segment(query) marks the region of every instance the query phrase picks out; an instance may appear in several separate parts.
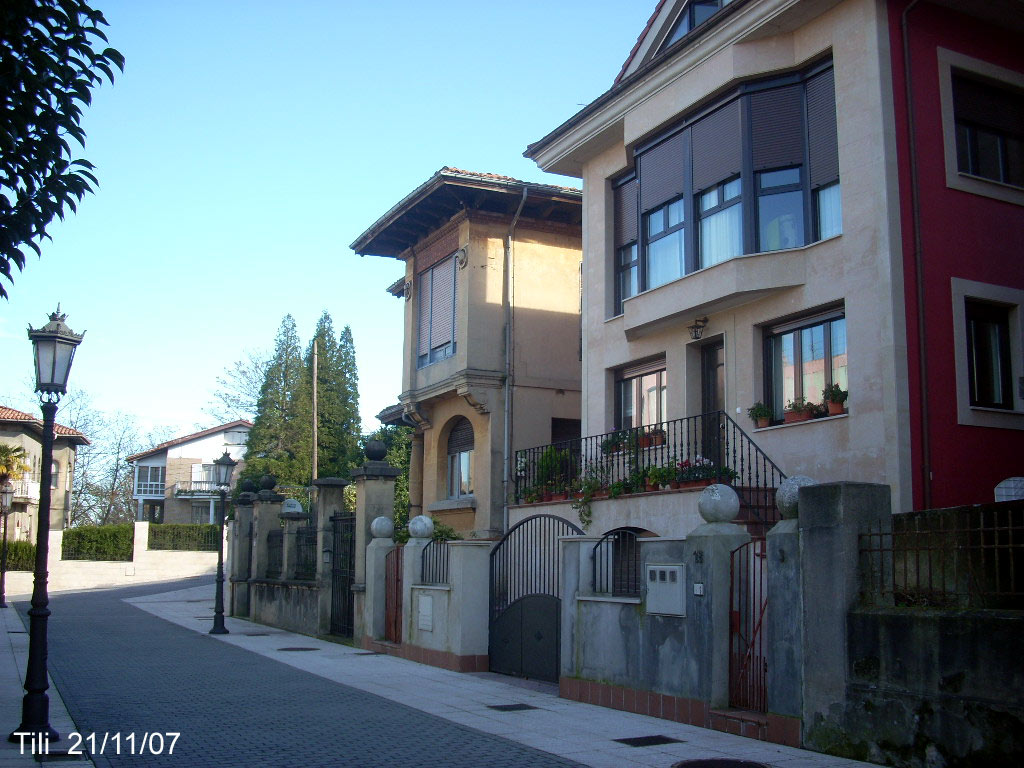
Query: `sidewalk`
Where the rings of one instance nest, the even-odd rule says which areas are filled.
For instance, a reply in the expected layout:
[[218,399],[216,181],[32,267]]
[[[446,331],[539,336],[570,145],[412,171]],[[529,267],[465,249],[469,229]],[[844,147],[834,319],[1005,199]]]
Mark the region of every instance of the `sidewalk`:
[[[10,768],[32,766],[37,764],[27,743],[23,752],[17,743],[9,743],[6,736],[21,724],[23,691],[23,683],[27,662],[29,637],[27,624],[22,624],[21,617],[8,597],[8,607],[0,609],[0,717],[0,768]],[[56,761],[60,754],[75,745],[68,735],[77,730],[51,680],[48,692],[50,711],[50,724],[61,736],[60,741],[50,743],[50,755]],[[93,766],[92,762],[83,756],[74,761],[65,756],[59,761],[81,766]],[[16,597],[19,601],[28,599],[27,594]]]
[[[667,768],[684,759],[727,758],[755,761],[778,768],[834,768],[872,765],[640,715],[631,714],[558,698],[556,686],[528,682],[489,673],[461,674],[228,617],[225,623],[231,634],[211,637],[333,681],[389,699],[441,718],[597,768],[632,766]],[[205,586],[126,599],[129,604],[198,633],[209,632],[213,608],[213,586]],[[633,747],[614,740],[618,739],[659,736],[675,741],[651,746]],[[493,708],[513,706],[511,712]]]

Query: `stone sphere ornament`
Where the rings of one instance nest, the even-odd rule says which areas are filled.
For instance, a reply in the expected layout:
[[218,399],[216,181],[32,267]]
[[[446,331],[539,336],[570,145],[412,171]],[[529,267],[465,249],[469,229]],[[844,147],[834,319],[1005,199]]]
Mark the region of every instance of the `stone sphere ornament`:
[[275,476],[270,474],[264,474],[259,481],[260,489],[269,491],[276,487],[277,483],[277,480]]
[[408,526],[409,533],[412,538],[431,538],[434,530],[434,524],[431,518],[424,515],[419,515],[410,520]]
[[776,494],[776,505],[783,519],[796,519],[798,515],[799,488],[807,486],[816,485],[817,481],[807,476],[801,475],[796,475],[782,480]]
[[386,455],[387,451],[387,447],[382,441],[376,440],[370,440],[366,446],[365,453],[368,460],[373,461],[382,461]]
[[732,487],[722,484],[711,484],[703,490],[698,500],[698,509],[700,514],[707,523],[727,523],[732,521],[737,517],[740,507],[740,501],[736,492]]
[[372,521],[370,527],[370,531],[373,538],[388,539],[392,539],[394,532],[394,523],[392,519],[386,516],[379,516]]
[[241,491],[248,493],[255,493],[257,490],[257,486],[255,482],[250,479],[245,479],[241,484]]

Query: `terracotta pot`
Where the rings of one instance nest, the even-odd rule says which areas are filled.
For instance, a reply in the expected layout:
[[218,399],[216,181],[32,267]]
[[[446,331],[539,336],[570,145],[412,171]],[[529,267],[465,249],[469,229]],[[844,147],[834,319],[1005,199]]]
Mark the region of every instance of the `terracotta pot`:
[[784,419],[785,423],[795,423],[810,420],[812,413],[809,411],[786,411]]
[[831,416],[841,415],[845,412],[845,408],[843,403],[838,403],[830,401],[827,403],[828,411],[828,415]]
[[674,480],[669,483],[669,488],[672,489],[678,489],[682,486],[681,485],[680,481]]
[[553,501],[563,501],[567,500],[568,496],[568,492],[552,492],[550,500]]
[[551,492],[544,492],[542,495],[542,501],[547,502],[548,502],[552,501],[553,495]]
[[660,490],[660,485],[656,483],[653,483],[649,481],[645,481],[645,488],[647,492],[652,492]]
[[756,428],[765,428],[770,426],[770,418],[766,417],[761,417],[756,420]]

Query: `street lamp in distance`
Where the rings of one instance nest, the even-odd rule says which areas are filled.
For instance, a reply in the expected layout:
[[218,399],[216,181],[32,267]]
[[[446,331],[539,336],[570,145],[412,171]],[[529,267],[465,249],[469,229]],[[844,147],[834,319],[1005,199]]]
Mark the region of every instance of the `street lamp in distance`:
[[221,502],[218,516],[219,528],[219,536],[217,550],[218,555],[215,599],[214,622],[209,634],[229,634],[224,622],[224,609],[223,590],[224,578],[223,559],[224,531],[226,508],[226,499],[233,470],[237,464],[225,449],[222,456],[214,461],[214,468],[215,482],[219,489]]
[[49,323],[38,329],[28,328],[28,335],[33,345],[36,379],[35,390],[39,397],[43,418],[42,460],[37,524],[33,591],[29,611],[29,651],[24,687],[22,723],[9,737],[9,741],[23,744],[26,736],[50,742],[59,740],[60,736],[49,723],[49,712],[47,658],[47,621],[49,616],[47,584],[48,539],[51,498],[52,462],[56,412],[60,398],[67,390],[67,383],[76,349],[85,334],[75,334],[65,323],[66,315],[60,313],[59,303],[56,312],[49,315]]
[[0,608],[8,608],[5,597],[5,580],[7,568],[8,540],[8,517],[11,511],[14,495],[14,486],[10,481],[6,481],[0,488],[0,513],[3,517],[2,534],[2,545],[0,545]]

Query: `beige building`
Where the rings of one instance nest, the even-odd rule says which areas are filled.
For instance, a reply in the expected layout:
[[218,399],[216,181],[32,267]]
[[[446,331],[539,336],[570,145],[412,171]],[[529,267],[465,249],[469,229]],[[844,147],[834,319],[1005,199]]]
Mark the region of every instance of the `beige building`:
[[425,513],[459,531],[479,537],[499,535],[505,526],[510,468],[506,458],[517,449],[579,436],[581,356],[580,321],[581,204],[579,190],[519,181],[508,177],[468,172],[445,167],[397,204],[351,244],[356,254],[392,257],[405,262],[405,276],[388,290],[406,302],[401,408],[388,409],[383,418],[416,426],[410,472],[410,516]]
[[[908,395],[898,188],[896,179],[890,44],[885,6],[871,0],[743,0],[708,2],[662,1],[610,90],[526,151],[543,170],[582,178],[584,197],[582,434],[594,435],[718,412],[731,430],[737,425],[785,474],[808,474],[820,481],[856,480],[891,484],[895,509],[910,509]],[[843,413],[789,424],[784,412],[791,403],[823,404],[822,390],[831,383],[850,393]],[[758,429],[745,411],[759,401],[771,411],[770,425]]]
[[[11,514],[8,520],[8,539],[34,541],[40,494],[43,419],[0,405],[0,442],[24,448],[28,469],[20,478],[12,480],[15,490]],[[50,530],[60,530],[66,527],[71,503],[71,496],[77,447],[89,444],[89,440],[81,432],[56,423],[51,478]]]
[[252,424],[244,419],[231,422],[167,441],[150,450],[127,457],[126,461],[133,465],[134,487],[133,497],[138,504],[137,521],[158,523],[217,523],[216,502],[219,498],[219,490],[215,483],[213,462],[226,452],[239,464],[233,469],[232,484],[236,482],[244,466],[247,440]]

